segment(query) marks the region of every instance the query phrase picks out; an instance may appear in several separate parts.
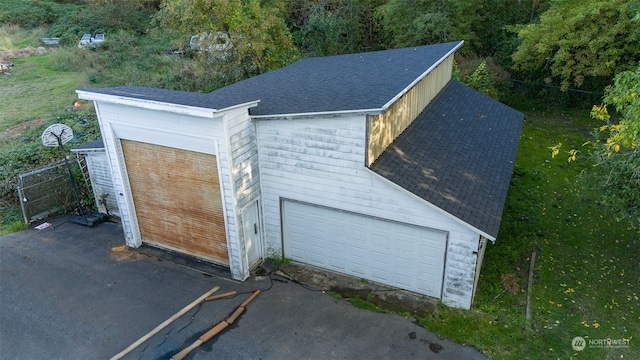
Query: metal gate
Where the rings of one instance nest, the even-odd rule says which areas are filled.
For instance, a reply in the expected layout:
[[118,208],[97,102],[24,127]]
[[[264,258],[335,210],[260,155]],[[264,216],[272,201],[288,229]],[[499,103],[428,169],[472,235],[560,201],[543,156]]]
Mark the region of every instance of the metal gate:
[[27,224],[64,210],[73,208],[77,204],[71,184],[69,180],[69,175],[64,162],[61,162],[26,173],[18,175],[18,191],[24,219]]

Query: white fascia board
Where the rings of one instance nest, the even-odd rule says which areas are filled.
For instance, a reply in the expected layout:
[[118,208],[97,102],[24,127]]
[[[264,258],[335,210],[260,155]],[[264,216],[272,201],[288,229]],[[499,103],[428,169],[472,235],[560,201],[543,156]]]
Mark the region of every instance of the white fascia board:
[[75,90],[79,98],[85,100],[115,104],[160,111],[170,112],[198,117],[211,118],[217,113],[223,110],[229,110],[237,107],[246,106],[255,106],[258,101],[242,104],[235,105],[224,109],[218,109],[206,108],[184,105],[149,100],[127,97],[90,92],[81,90]]
[[329,117],[347,116],[358,115],[378,115],[384,112],[382,108],[373,108],[371,109],[343,110],[337,111],[316,112],[302,113],[281,114],[267,115],[252,115],[251,118],[253,120],[276,120],[287,119],[306,118]]
[[417,83],[421,80],[428,74],[432,71],[441,63],[446,59],[457,51],[465,42],[461,40],[455,47],[442,57],[430,67],[422,74],[418,77],[404,89],[388,102],[383,106],[383,113],[385,111],[394,103],[401,97],[405,94]]
[[496,238],[479,229],[455,216],[431,203],[411,192],[403,188],[397,184],[390,180],[378,174],[365,166],[365,169],[387,183],[407,194],[430,207],[440,213],[460,224],[472,231],[494,242],[495,242]]

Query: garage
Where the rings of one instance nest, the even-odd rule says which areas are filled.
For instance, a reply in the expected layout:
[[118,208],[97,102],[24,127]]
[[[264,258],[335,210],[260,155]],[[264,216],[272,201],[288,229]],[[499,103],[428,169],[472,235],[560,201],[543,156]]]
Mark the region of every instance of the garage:
[[400,288],[431,296],[437,298],[441,298],[447,236],[445,232],[407,224],[295,201],[283,201],[283,241],[284,255],[291,260]]
[[191,255],[217,264],[228,265],[229,261],[217,163],[215,155],[123,139],[121,143],[142,242],[159,247]]

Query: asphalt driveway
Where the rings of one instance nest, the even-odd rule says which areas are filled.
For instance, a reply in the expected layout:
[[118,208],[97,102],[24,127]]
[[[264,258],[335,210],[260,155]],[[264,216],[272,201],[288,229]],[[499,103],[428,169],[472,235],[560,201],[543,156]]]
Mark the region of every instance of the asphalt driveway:
[[231,326],[218,336],[192,352],[187,359],[485,359],[477,350],[441,339],[403,317],[395,314],[382,314],[356,308],[343,300],[338,300],[322,292],[310,290],[292,282],[275,281],[267,277],[253,277],[242,283],[220,276],[214,276],[168,261],[125,249],[120,223],[104,223],[92,229],[64,221],[64,217],[48,221],[55,226],[42,230],[31,229],[0,237],[0,358],[8,359],[109,359],[213,287],[220,286],[218,294],[237,290],[237,297],[206,302],[190,311],[127,355],[124,359],[168,359],[227,316],[248,297],[252,289],[264,290],[247,308],[246,312]]

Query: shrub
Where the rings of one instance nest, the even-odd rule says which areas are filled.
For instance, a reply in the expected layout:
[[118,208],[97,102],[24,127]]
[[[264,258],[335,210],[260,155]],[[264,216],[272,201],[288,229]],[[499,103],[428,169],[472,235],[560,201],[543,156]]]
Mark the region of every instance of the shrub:
[[51,5],[51,3],[43,1],[9,0],[3,0],[0,4],[0,24],[5,25],[17,25],[27,29],[35,28],[53,23],[56,19],[56,15]]

